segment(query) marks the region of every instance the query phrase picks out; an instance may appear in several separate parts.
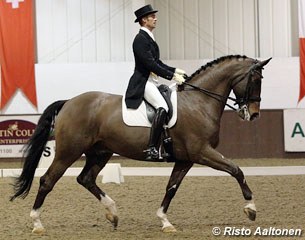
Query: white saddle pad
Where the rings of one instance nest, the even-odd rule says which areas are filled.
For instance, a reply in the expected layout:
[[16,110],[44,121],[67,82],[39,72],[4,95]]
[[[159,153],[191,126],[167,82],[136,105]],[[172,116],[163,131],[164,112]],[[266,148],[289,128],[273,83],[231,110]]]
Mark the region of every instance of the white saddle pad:
[[[151,127],[151,124],[148,119],[146,111],[146,105],[144,101],[141,104],[138,108],[139,109],[131,109],[126,107],[125,98],[125,94],[122,99],[122,106],[123,120],[126,125],[130,126],[134,126]],[[171,100],[173,107],[173,115],[168,124],[167,127],[170,128],[174,126],[177,120],[177,97],[176,84],[173,85],[175,86],[168,86],[171,88],[172,92],[171,96]]]

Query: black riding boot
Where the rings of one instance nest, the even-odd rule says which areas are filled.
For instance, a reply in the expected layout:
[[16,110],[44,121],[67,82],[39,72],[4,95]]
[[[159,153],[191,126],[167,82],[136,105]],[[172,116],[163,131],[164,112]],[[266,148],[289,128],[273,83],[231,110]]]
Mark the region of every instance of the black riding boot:
[[162,133],[164,123],[165,123],[167,117],[167,113],[165,109],[161,107],[159,108],[158,108],[152,124],[150,135],[149,143],[148,145],[148,149],[143,152],[146,152],[146,160],[152,160],[159,159],[159,153],[157,149],[157,145],[159,141],[161,133]]

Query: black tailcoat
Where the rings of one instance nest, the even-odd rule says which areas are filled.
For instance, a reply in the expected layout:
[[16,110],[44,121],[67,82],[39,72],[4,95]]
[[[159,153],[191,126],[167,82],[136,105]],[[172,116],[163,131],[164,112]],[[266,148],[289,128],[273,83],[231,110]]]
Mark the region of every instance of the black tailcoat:
[[136,36],[133,42],[133,50],[135,61],[135,69],[133,74],[130,79],[127,90],[125,96],[125,101],[128,108],[137,109],[140,105],[144,97],[145,86],[151,72],[152,72],[159,76],[168,80],[171,80],[176,69],[168,66],[162,62],[159,58],[160,57],[159,48],[156,42],[149,36],[147,32],[140,30]]

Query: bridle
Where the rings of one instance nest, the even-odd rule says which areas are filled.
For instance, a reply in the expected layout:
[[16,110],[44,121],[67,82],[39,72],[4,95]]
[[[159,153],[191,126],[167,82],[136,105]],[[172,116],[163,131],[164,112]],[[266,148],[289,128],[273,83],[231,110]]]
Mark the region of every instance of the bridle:
[[[262,98],[255,96],[249,96],[252,91],[254,85],[254,81],[252,81],[252,78],[254,74],[258,74],[261,80],[263,77],[260,71],[264,68],[263,67],[259,65],[257,60],[256,60],[253,65],[250,69],[245,75],[248,75],[246,89],[243,97],[237,98],[230,97],[230,96],[226,97],[221,95],[217,93],[212,92],[208,90],[194,85],[187,82],[190,79],[186,74],[185,77],[187,80],[182,84],[192,87],[193,89],[203,93],[210,97],[211,97],[221,102],[230,108],[235,111],[239,111],[241,110],[227,103],[227,99],[228,99],[234,102],[234,105],[240,105],[238,106],[246,105],[250,102],[260,102]],[[232,89],[246,78],[247,77],[244,77],[232,84],[231,89]]]
[[[253,75],[257,74],[258,76],[259,74],[260,79],[263,79],[263,77],[261,73],[261,70],[263,70],[263,67],[262,67],[257,64],[258,62],[256,61],[254,65],[250,68],[249,72],[247,73],[248,75],[247,83],[244,95],[242,98],[237,98],[235,102],[235,104],[238,104],[239,106],[247,104],[251,102],[260,102],[261,100],[262,99],[258,96],[250,96],[251,93],[254,87]],[[244,79],[245,78],[243,78],[238,81],[234,83],[231,87],[232,89]]]

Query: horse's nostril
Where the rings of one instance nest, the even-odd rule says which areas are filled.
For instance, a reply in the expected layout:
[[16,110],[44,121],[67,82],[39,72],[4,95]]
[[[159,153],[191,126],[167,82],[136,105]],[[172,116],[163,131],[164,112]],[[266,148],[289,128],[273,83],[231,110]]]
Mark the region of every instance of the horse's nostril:
[[259,113],[257,112],[255,113],[253,113],[250,118],[250,122],[251,121],[259,117]]

